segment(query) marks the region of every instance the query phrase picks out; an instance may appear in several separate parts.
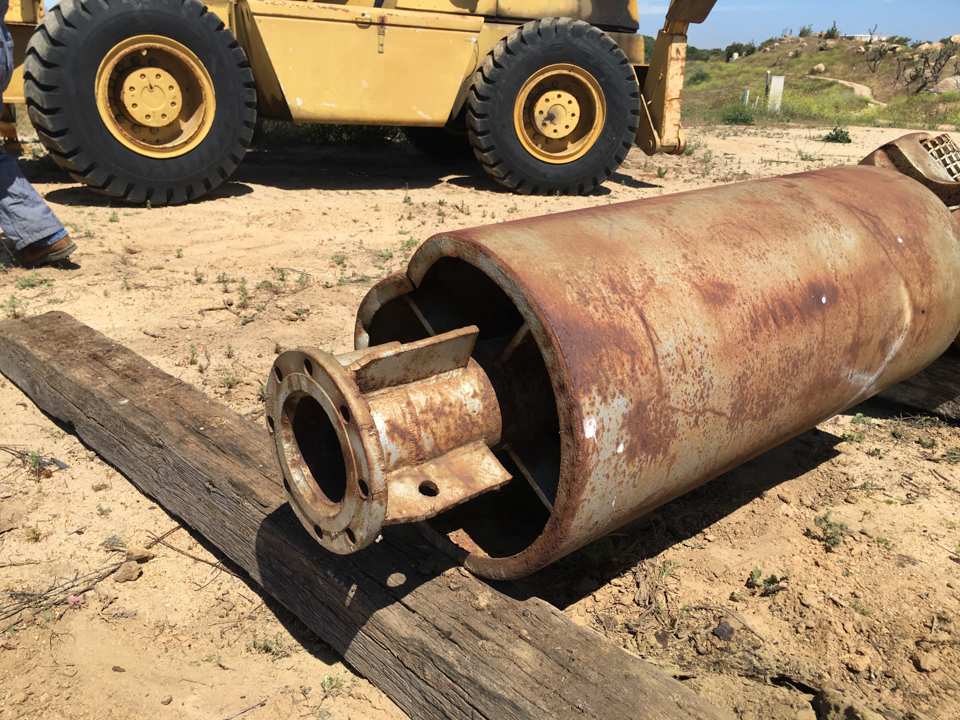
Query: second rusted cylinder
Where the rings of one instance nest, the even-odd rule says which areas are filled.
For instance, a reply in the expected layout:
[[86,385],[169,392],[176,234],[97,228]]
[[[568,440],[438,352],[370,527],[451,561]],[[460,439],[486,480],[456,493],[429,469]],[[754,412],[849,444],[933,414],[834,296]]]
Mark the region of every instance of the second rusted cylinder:
[[471,324],[480,328],[475,358],[492,379],[503,414],[503,439],[494,452],[515,479],[508,485],[433,521],[433,528],[463,554],[466,565],[485,577],[510,578],[531,572],[922,369],[944,351],[960,330],[960,247],[957,224],[942,202],[915,181],[890,170],[858,167],[827,170],[443,234],[430,238],[412,258],[407,274],[387,279],[370,293],[358,312],[357,347],[412,340]]

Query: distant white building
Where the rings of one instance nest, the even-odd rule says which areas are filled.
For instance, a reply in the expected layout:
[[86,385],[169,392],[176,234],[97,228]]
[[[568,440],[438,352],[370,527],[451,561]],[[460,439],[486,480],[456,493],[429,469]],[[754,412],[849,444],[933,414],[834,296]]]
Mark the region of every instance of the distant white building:
[[875,34],[857,34],[855,35],[851,35],[843,36],[847,39],[866,43],[881,42],[888,40],[890,36]]

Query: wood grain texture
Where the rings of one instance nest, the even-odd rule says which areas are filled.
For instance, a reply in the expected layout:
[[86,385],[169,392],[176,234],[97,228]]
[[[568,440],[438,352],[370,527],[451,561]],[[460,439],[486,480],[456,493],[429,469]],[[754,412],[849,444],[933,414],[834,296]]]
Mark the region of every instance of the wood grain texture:
[[960,420],[960,355],[950,351],[938,359],[924,371],[884,391],[878,397],[913,408],[930,412],[951,420]]
[[285,502],[271,442],[266,430],[162,371],[139,356],[61,312],[0,323],[0,370],[47,413],[73,426],[77,435],[139,488],[210,541],[412,717],[507,720],[515,718],[569,718],[703,720],[723,717],[684,685],[585,628],[573,624],[555,608],[537,599],[520,601],[503,594],[453,566],[408,529],[394,528],[380,543],[345,558],[328,554],[306,535]]

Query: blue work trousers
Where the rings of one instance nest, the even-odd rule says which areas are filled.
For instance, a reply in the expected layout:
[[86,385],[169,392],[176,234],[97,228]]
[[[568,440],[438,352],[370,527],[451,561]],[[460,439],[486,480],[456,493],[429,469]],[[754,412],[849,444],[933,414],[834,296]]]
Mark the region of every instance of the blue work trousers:
[[[0,228],[13,250],[20,251],[35,242],[57,239],[65,233],[64,228],[43,199],[24,176],[15,158],[6,153],[0,145]],[[8,5],[8,0],[0,0],[0,94],[7,89],[13,70],[13,40],[3,21]]]

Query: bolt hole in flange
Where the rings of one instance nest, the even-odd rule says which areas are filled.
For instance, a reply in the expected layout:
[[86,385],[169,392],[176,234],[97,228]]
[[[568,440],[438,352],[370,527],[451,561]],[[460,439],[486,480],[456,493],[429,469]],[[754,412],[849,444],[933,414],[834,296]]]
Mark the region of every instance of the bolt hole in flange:
[[421,494],[427,497],[435,497],[439,495],[439,487],[433,482],[428,480],[421,482],[418,489]]
[[349,423],[351,418],[350,412],[346,405],[341,405],[338,410],[344,422]]
[[304,370],[307,375],[312,376],[313,374],[313,364],[308,358],[304,358]]
[[352,529],[348,527],[344,532],[347,538],[351,544],[356,544],[356,538],[354,533]]

